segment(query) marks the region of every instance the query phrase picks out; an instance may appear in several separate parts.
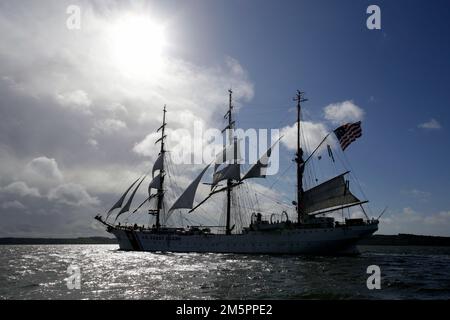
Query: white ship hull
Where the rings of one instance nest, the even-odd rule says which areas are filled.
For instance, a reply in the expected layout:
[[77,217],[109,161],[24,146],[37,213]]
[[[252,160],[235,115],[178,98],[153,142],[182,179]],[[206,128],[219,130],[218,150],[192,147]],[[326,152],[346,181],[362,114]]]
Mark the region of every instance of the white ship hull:
[[264,231],[251,231],[247,233],[230,235],[214,234],[204,234],[192,235],[155,233],[150,230],[129,230],[113,228],[109,231],[116,236],[121,250],[173,252],[233,253],[254,254],[357,254],[356,244],[359,240],[371,236],[378,228],[378,224],[365,224],[367,225],[326,228],[294,228],[268,232]]

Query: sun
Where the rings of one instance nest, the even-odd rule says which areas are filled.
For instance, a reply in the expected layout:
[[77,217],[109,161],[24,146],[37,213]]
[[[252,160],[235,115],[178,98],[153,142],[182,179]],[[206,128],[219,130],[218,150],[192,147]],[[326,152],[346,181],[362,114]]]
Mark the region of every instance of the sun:
[[113,62],[121,71],[132,74],[141,73],[151,75],[159,72],[163,62],[163,50],[166,43],[163,25],[159,25],[146,16],[130,15],[119,18],[111,27],[109,34],[110,49]]

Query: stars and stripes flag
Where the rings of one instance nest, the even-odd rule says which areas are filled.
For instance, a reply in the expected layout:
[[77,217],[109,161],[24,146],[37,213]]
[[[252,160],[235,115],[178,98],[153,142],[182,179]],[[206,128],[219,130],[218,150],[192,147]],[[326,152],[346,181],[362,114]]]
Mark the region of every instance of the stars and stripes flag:
[[352,123],[348,123],[341,126],[334,130],[334,132],[338,140],[343,151],[354,141],[362,135],[361,122],[362,121],[357,121],[359,122]]

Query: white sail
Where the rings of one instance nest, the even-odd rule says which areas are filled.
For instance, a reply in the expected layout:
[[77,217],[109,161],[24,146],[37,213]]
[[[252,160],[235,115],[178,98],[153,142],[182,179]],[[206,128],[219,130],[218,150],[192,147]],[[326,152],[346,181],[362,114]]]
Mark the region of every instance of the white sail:
[[137,191],[142,183],[146,177],[145,175],[133,191],[125,205],[119,212],[116,217],[115,220],[123,213],[128,212],[130,209],[131,204],[134,197]]
[[192,209],[195,196],[198,186],[203,176],[209,167],[210,165],[209,163],[203,170],[200,174],[187,188],[183,193],[175,202],[169,210],[170,211],[177,209]]
[[256,164],[251,167],[241,180],[244,180],[250,178],[265,178],[266,176],[268,166],[273,147],[276,145],[281,138],[280,138],[270,147],[262,157],[258,160]]
[[126,196],[131,189],[141,178],[140,177],[134,181],[120,198],[113,206],[108,212],[108,216],[114,209],[120,208],[122,205]]
[[309,213],[325,209],[339,206],[354,203],[358,203],[361,201],[353,195],[348,188],[344,176],[346,174],[342,174],[304,192],[302,198],[302,202],[304,207],[305,213]]
[[158,157],[154,164],[152,171],[152,176],[154,176],[155,171],[160,170],[162,170],[164,167],[164,157],[162,153],[161,153]]

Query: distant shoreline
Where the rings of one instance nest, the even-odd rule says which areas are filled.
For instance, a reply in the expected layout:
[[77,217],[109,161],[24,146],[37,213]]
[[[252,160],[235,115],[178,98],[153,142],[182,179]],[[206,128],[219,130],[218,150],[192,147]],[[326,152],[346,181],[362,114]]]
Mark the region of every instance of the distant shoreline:
[[[450,237],[430,236],[407,234],[400,234],[396,235],[375,235],[360,242],[359,245],[371,245],[394,246],[450,246]],[[67,238],[26,238],[7,237],[3,238],[0,238],[0,245],[24,245],[37,244],[42,245],[49,244],[47,245],[64,244],[117,244],[117,240],[115,238],[101,237],[89,237]]]
[[409,234],[399,234],[397,235],[373,235],[371,238],[365,239],[359,242],[359,245],[371,245],[394,246],[450,246],[450,237],[432,236],[419,235]]
[[117,244],[117,240],[115,238],[101,237],[89,237],[67,238],[24,238],[8,237],[0,238],[0,245],[19,245],[38,244],[42,245],[49,244],[47,245],[60,244]]

